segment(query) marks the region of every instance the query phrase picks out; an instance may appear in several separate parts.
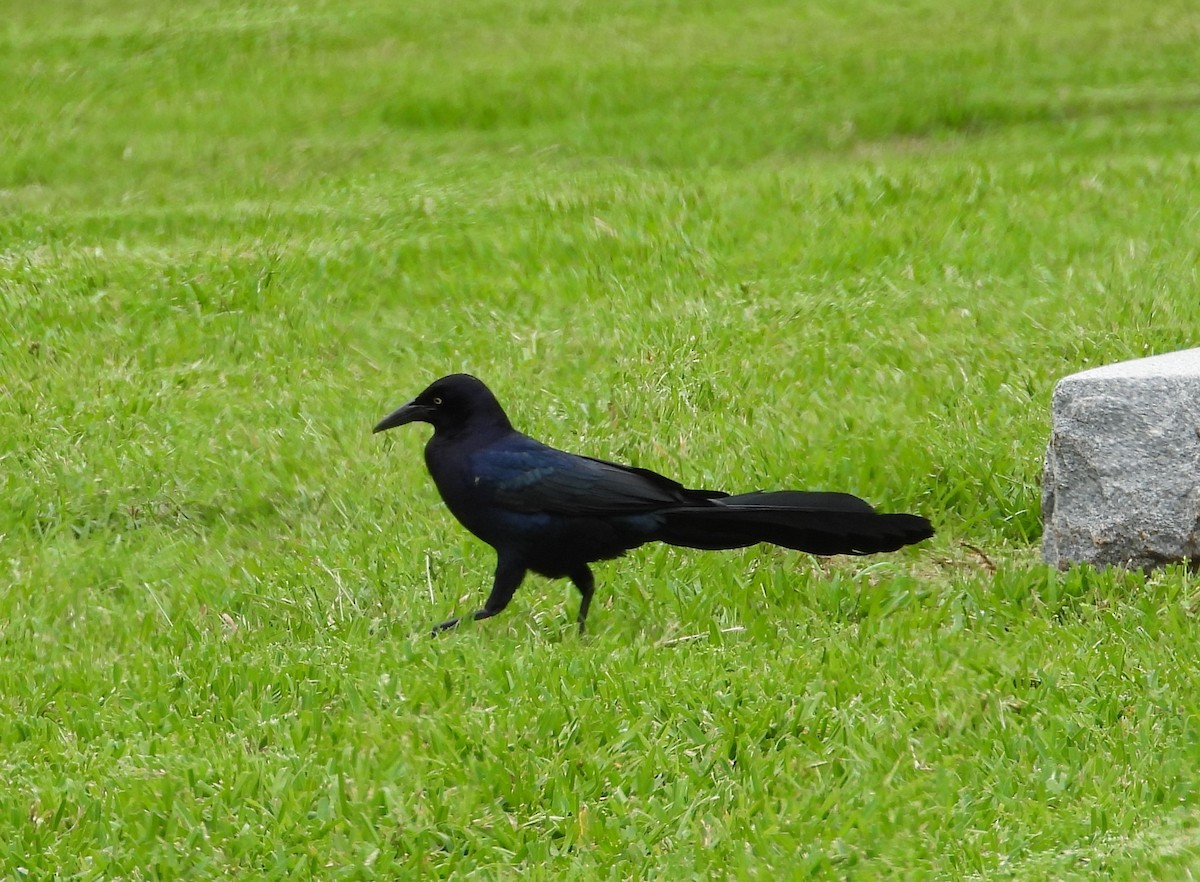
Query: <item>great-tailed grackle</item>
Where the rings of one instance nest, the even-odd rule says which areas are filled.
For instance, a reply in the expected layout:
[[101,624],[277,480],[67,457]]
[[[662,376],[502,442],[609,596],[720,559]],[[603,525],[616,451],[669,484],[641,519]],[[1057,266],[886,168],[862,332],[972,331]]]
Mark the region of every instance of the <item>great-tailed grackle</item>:
[[[515,430],[492,392],[473,375],[455,374],[440,379],[375,425],[375,433],[416,421],[431,423],[435,432],[424,449],[427,467],[447,507],[466,528],[496,549],[497,563],[492,591],[475,619],[493,617],[506,607],[529,569],[551,578],[569,577],[582,595],[577,621],[583,631],[595,586],[589,563],[612,558],[651,541],[702,549],[731,549],[766,542],[819,555],[865,554],[895,550],[934,535],[929,520],[913,514],[878,514],[867,502],[846,493],[783,491],[732,495],[718,491],[690,489],[653,471],[571,454],[549,447]],[[435,632],[456,626],[457,618],[436,625]]]

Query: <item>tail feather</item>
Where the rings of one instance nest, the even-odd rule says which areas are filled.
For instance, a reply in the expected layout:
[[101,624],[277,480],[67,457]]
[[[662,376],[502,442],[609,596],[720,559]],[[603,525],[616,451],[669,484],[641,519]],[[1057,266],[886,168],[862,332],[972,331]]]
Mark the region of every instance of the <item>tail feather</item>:
[[819,555],[844,554],[858,555],[892,551],[930,537],[934,532],[929,520],[918,515],[877,513],[868,503],[850,494],[795,491],[749,493],[716,499],[705,505],[687,505],[661,512],[665,524],[657,538],[670,544],[705,549],[730,549],[766,542]]

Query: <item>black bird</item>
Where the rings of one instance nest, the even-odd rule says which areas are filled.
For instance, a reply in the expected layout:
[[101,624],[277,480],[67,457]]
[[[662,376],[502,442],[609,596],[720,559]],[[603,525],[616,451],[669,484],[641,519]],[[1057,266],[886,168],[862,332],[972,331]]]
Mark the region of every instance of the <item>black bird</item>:
[[[929,520],[913,514],[882,514],[854,495],[831,492],[777,491],[732,495],[718,491],[691,489],[649,470],[566,453],[543,444],[515,430],[492,392],[478,378],[461,373],[441,378],[374,426],[375,433],[416,421],[432,424],[434,432],[425,449],[426,465],[447,507],[467,529],[497,550],[497,562],[492,592],[473,618],[484,619],[504,611],[528,570],[553,578],[569,577],[582,595],[577,621],[582,633],[595,587],[589,563],[621,556],[625,551],[653,541],[701,549],[733,549],[765,542],[820,555],[890,552],[934,535]],[[434,633],[458,625],[459,617],[436,625]]]

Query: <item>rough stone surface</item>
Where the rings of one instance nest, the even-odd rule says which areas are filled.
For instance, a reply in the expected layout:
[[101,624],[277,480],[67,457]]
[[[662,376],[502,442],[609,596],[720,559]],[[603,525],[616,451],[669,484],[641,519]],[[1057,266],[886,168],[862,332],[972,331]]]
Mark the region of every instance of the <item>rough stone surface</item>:
[[1052,433],[1046,455],[1043,488],[1043,557],[1047,562],[1063,568],[1074,562],[1146,568],[1181,560],[1200,562],[1200,352],[1199,348],[1087,370],[1060,380],[1053,393]]

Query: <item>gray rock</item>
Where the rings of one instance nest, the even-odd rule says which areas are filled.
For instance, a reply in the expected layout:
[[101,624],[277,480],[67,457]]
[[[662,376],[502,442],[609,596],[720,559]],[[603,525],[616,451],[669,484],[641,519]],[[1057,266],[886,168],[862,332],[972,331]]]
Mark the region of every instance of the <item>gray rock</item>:
[[1067,376],[1055,386],[1052,405],[1052,436],[1046,454],[1043,487],[1043,558],[1060,568],[1076,562],[1146,568],[1182,560],[1200,563],[1200,352],[1200,348],[1110,365]]

